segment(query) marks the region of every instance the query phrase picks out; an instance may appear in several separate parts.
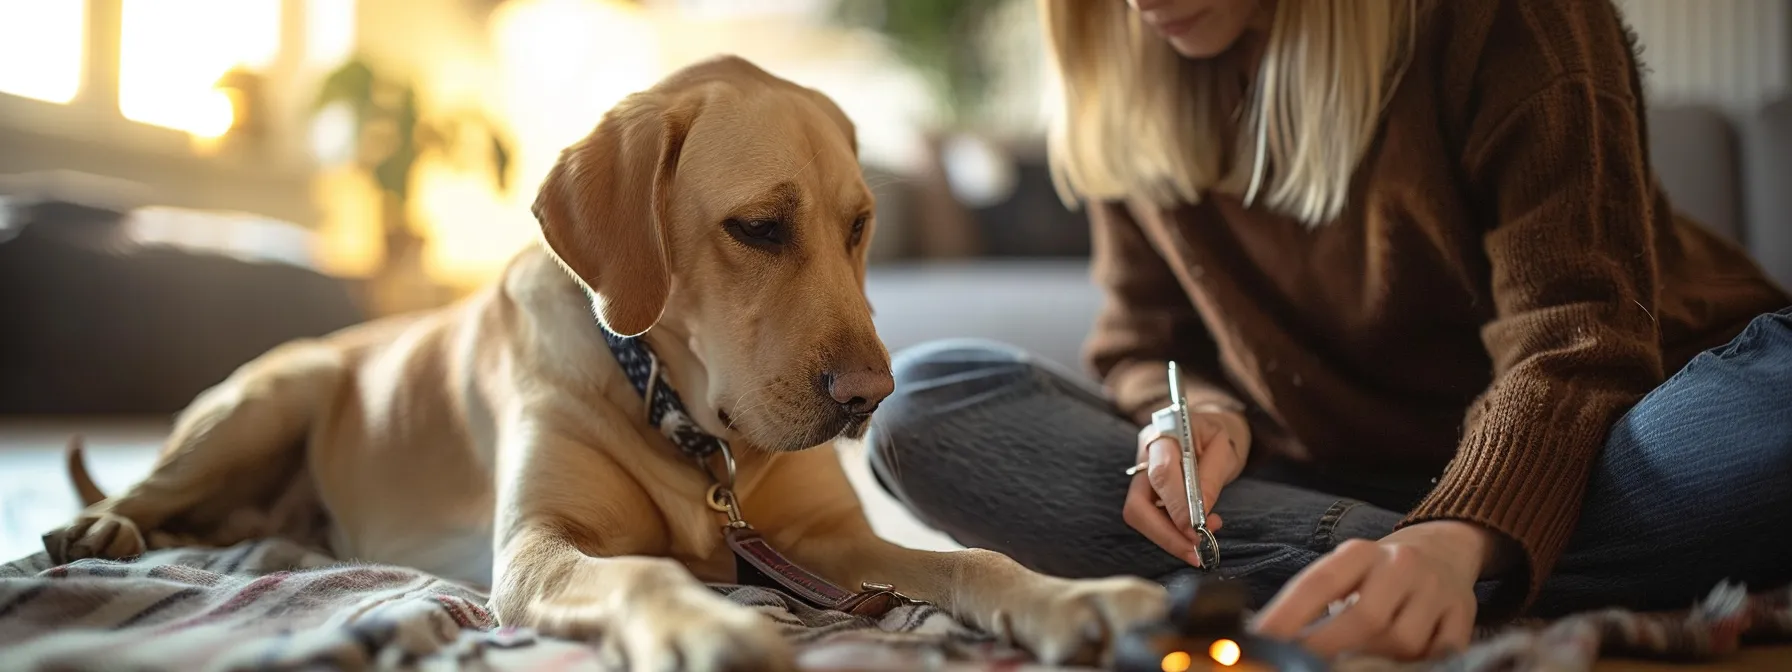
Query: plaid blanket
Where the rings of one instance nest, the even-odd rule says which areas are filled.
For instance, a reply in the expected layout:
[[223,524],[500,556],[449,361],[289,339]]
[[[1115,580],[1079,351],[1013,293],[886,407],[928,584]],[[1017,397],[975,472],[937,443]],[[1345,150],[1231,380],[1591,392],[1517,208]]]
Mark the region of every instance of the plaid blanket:
[[[222,549],[177,548],[153,551],[128,562],[85,560],[54,567],[42,552],[0,567],[0,670],[130,669],[135,670],[466,669],[505,670],[603,670],[592,646],[537,636],[527,629],[498,627],[480,592],[409,568],[368,564],[345,564],[283,540],[264,540]],[[911,670],[1024,669],[1022,654],[926,605],[901,607],[875,620],[815,609],[772,590],[719,584],[713,587],[735,602],[757,609],[780,624],[797,645],[803,669]]]
[[[387,669],[602,670],[592,646],[537,636],[526,629],[498,627],[482,593],[414,570],[384,565],[344,564],[284,541],[270,539],[223,549],[171,549],[155,551],[128,562],[86,560],[54,567],[42,553],[0,567],[0,670],[124,669],[189,670]],[[1752,597],[1726,585],[1691,611],[1677,614],[1598,613],[1518,628],[1486,638],[1460,657],[1439,663],[1398,665],[1376,660],[1343,661],[1340,670],[1585,670],[1603,653],[1688,660],[1711,659],[1733,651],[1744,641],[1792,636],[1792,593],[1785,589]],[[813,609],[774,591],[722,584],[717,591],[774,619],[798,645],[799,663],[805,670],[1028,670],[1024,655],[930,607],[910,605],[873,620]]]

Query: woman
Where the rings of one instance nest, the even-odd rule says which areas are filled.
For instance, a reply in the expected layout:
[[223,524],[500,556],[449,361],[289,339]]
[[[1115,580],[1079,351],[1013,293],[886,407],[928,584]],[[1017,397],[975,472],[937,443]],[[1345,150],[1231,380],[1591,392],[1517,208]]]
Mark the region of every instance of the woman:
[[1108,295],[1087,352],[1102,389],[1002,345],[974,342],[932,343],[897,356],[897,396],[886,402],[871,437],[878,478],[920,517],[968,545],[996,548],[1039,570],[1070,576],[1130,574],[1165,578],[1195,571],[1176,443],[1142,427],[1167,400],[1166,362],[1178,362],[1193,406],[1201,487],[1221,551],[1217,575],[1245,580],[1264,603],[1253,626],[1327,654],[1356,650],[1400,657],[1431,656],[1466,645],[1474,621],[1528,610],[1541,616],[1601,606],[1686,607],[1724,579],[1761,589],[1787,581],[1792,557],[1792,300],[1737,248],[1674,212],[1649,170],[1642,93],[1630,38],[1609,0],[1042,0],[1065,105],[1050,148],[1060,190],[1090,211],[1096,278]]

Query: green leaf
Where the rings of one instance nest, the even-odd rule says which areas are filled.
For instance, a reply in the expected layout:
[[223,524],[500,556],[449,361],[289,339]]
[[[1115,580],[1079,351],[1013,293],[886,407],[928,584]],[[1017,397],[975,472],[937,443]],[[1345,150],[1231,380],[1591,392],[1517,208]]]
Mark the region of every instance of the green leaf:
[[500,194],[507,194],[509,190],[509,179],[508,172],[511,162],[511,151],[504,139],[494,132],[490,136],[492,167],[494,171],[494,178]]
[[415,163],[414,153],[396,151],[386,157],[375,166],[373,172],[375,180],[381,189],[393,195],[402,202],[408,200],[409,177]]
[[328,74],[320,87],[317,95],[312,104],[311,112],[315,113],[335,103],[346,102],[356,109],[357,113],[363,113],[373,106],[373,92],[377,78],[370,67],[364,62],[358,59],[351,59]]
[[[844,0],[837,5],[836,17],[845,24],[872,28],[890,40],[896,54],[920,72],[935,91],[949,116],[961,118],[969,114],[980,102],[988,85],[991,67],[982,51],[980,32],[987,18],[1002,6],[1002,0]],[[1093,2],[1114,0],[1071,0]]]

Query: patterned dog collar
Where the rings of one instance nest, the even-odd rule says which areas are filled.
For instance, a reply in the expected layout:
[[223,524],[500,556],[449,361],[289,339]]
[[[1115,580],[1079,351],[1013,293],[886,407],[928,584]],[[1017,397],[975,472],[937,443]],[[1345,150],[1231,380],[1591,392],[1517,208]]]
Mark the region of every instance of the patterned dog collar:
[[647,420],[684,453],[692,458],[702,461],[725,448],[725,441],[702,430],[689,415],[681,399],[665,376],[657,356],[643,339],[638,337],[623,337],[600,325],[600,329],[613,355],[630,382],[642,397],[647,410]]

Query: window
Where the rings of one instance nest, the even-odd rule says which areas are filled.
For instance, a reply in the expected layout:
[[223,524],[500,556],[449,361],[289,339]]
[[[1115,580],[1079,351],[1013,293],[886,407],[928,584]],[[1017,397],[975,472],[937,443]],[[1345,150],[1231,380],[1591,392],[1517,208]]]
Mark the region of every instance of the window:
[[55,103],[67,103],[75,97],[81,86],[87,30],[85,0],[0,0],[0,92]]
[[326,69],[333,68],[339,65],[353,54],[355,43],[356,0],[309,0],[306,4],[306,30],[305,65]]
[[[262,69],[272,61],[280,47],[281,0],[122,0],[119,84],[119,111],[126,119],[184,131],[200,137],[216,137],[228,131],[234,120],[230,97],[215,87],[220,77],[237,66]],[[58,4],[44,0],[11,0],[39,4]]]

